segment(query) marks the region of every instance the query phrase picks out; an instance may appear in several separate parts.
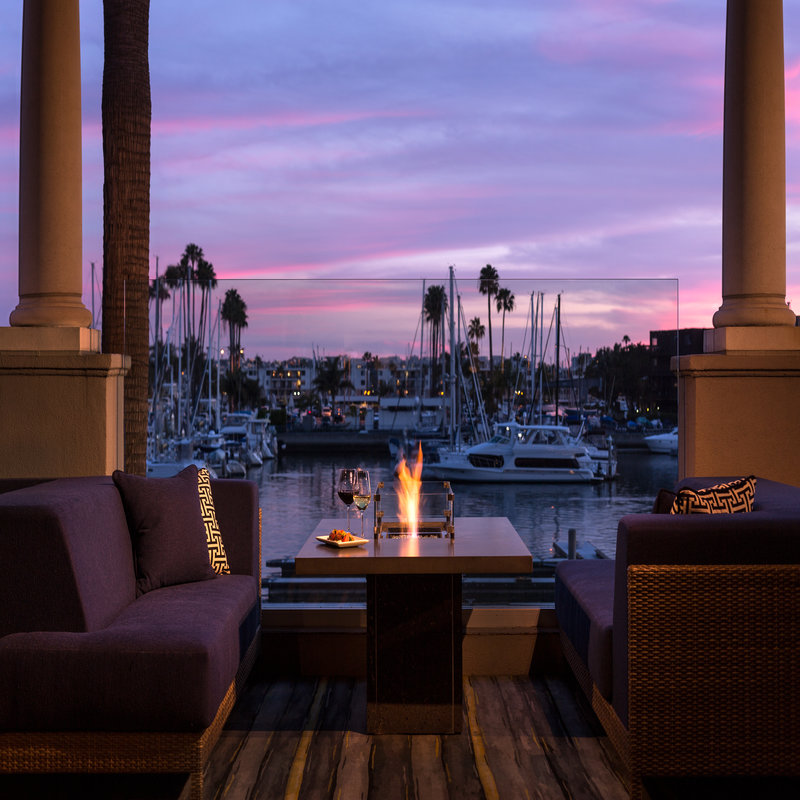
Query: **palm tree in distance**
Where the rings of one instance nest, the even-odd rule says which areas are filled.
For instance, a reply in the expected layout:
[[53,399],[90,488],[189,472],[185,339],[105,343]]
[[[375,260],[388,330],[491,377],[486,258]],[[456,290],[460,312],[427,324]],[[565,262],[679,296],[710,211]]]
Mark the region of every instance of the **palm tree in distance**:
[[336,394],[342,389],[355,389],[352,383],[346,376],[345,370],[340,365],[340,360],[338,356],[333,357],[326,357],[325,360],[318,365],[317,373],[313,380],[314,387],[323,395],[330,395],[332,408],[335,404]]
[[497,271],[492,265],[488,264],[480,271],[478,286],[480,293],[487,296],[488,324],[489,350],[489,368],[490,374],[493,370],[493,353],[492,332],[491,317],[492,297],[497,294],[499,287],[499,276]]
[[501,370],[504,362],[504,336],[505,318],[506,312],[512,312],[515,307],[515,295],[507,288],[499,288],[496,294],[496,308],[498,313],[502,313],[501,340]]
[[201,297],[200,317],[198,322],[197,335],[198,341],[203,341],[206,322],[206,317],[210,316],[209,310],[211,290],[216,288],[217,284],[217,280],[213,264],[201,258],[197,264],[196,275],[196,280],[200,287]]
[[[198,265],[205,259],[202,248],[193,243],[188,243],[180,260],[186,280],[186,294],[187,302],[186,307],[185,328],[186,336],[193,335],[196,330],[195,323],[195,291]],[[199,341],[200,337],[194,336]]]
[[125,353],[131,357],[131,368],[124,381],[124,469],[139,475],[146,475],[149,360],[149,265],[151,96],[148,53],[149,33],[149,0],[103,0],[104,60],[101,103],[104,175],[103,200],[103,255],[102,352],[107,353]]
[[448,306],[446,291],[444,285],[432,285],[427,290],[424,303],[425,318],[430,324],[431,396],[435,396],[435,388],[438,384],[438,378],[436,377],[440,339],[442,332],[444,315]]
[[473,354],[477,357],[479,354],[479,342],[485,335],[486,330],[479,317],[475,317],[470,320],[468,328],[468,337],[470,340]]
[[229,332],[229,361],[231,373],[239,370],[241,356],[241,332],[247,325],[247,306],[235,288],[227,289],[221,310],[221,318],[227,324]]

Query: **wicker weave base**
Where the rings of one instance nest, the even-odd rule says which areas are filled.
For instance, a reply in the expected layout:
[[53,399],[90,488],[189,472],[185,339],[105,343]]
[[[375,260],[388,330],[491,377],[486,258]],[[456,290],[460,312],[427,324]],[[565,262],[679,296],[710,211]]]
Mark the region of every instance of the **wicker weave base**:
[[260,648],[260,634],[257,634],[241,662],[236,678],[230,685],[211,725],[203,731],[195,733],[173,732],[20,732],[0,733],[0,773],[190,773],[190,797],[194,800],[201,800],[203,767],[233,707],[239,692],[254,664]]
[[624,726],[611,705],[599,692],[582,660],[566,635],[560,634],[564,656],[628,771],[629,790],[635,799],[646,795],[641,779],[648,777],[800,776],[800,569],[795,565],[635,565],[628,568],[628,607],[629,727]]

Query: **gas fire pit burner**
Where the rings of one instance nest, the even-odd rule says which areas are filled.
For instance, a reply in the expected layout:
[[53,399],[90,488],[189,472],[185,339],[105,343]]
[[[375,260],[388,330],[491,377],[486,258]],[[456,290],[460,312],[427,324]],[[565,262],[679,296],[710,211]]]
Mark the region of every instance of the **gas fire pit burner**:
[[432,537],[441,538],[445,537],[454,538],[454,515],[453,511],[454,495],[449,482],[423,482],[418,497],[417,509],[405,510],[401,493],[392,490],[384,492],[384,482],[378,483],[374,496],[374,538],[397,538],[407,536]]

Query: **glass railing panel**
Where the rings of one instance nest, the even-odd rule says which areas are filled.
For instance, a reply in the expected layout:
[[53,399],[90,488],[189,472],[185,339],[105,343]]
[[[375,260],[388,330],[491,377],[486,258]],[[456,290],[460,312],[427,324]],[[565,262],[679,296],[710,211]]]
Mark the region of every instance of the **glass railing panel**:
[[[363,581],[301,581],[293,578],[293,558],[321,518],[346,518],[335,487],[339,467],[362,466],[391,490],[401,453],[415,463],[421,445],[425,477],[453,480],[456,536],[459,516],[507,516],[535,558],[534,574],[521,578],[464,578],[465,603],[548,603],[554,560],[570,551],[570,529],[579,555],[614,557],[617,521],[626,513],[648,511],[659,488],[673,485],[678,471],[674,453],[650,453],[645,437],[670,431],[677,422],[677,389],[669,358],[703,347],[688,331],[678,336],[678,289],[676,280],[500,280],[506,303],[479,293],[477,274],[465,276],[456,269],[451,291],[450,274],[424,280],[216,280],[216,284],[173,281],[151,306],[151,405],[149,446],[152,465],[179,465],[186,457],[204,461],[224,476],[246,476],[258,483],[264,518],[263,547],[265,598],[281,602],[363,602]],[[589,445],[594,458],[567,464],[565,452],[577,443],[551,442],[528,426],[557,421],[580,439],[576,453]],[[471,475],[448,473],[448,457],[460,458]],[[496,477],[498,458],[518,467],[502,480]],[[617,469],[609,481],[606,449],[610,442]],[[494,435],[496,447],[469,450]],[[361,521],[353,515],[350,529],[360,534]],[[371,530],[373,514],[368,506],[364,530]],[[518,427],[494,429],[498,420]],[[542,469],[535,479],[523,472]]]

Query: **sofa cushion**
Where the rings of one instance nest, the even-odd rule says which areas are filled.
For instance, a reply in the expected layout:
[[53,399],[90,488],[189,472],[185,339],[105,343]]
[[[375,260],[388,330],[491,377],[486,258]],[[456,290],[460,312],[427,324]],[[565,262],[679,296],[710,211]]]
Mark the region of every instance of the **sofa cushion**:
[[612,639],[615,561],[608,559],[580,559],[561,562],[557,567],[555,582],[555,608],[561,631],[567,636],[590,673],[593,681],[606,699],[611,700],[612,686]]
[[213,571],[218,574],[231,574],[222,537],[216,514],[209,472],[207,468],[201,468],[197,474],[199,499],[209,558]]
[[209,579],[215,576],[210,564],[198,492],[197,467],[191,464],[172,478],[146,478],[117,471],[111,475],[121,495],[133,544],[137,592],[141,594],[165,586]]
[[677,496],[675,492],[662,488],[658,492],[653,504],[652,513],[657,514],[667,514],[671,513],[675,500]]
[[139,597],[105,630],[89,633],[19,633],[0,639],[0,684],[16,690],[0,693],[0,730],[184,731],[201,730],[209,725],[236,673],[243,653],[254,637],[259,613],[258,588],[253,576],[225,575],[206,581],[159,588]]
[[681,488],[677,493],[670,514],[708,514],[750,512],[753,508],[756,480],[754,476],[750,476],[732,481],[718,484],[702,489]]
[[119,493],[108,476],[57,479],[0,494],[0,563],[3,567],[3,579],[0,585],[0,636],[22,631],[93,631],[107,626],[137,596],[130,536]]

